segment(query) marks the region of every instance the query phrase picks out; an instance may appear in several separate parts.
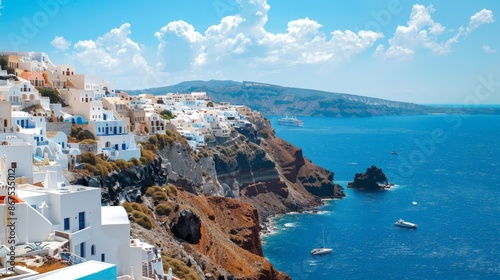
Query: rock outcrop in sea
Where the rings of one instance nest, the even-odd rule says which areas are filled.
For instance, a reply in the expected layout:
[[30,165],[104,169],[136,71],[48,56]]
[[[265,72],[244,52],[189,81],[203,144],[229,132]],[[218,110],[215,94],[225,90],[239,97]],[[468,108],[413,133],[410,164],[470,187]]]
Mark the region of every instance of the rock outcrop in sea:
[[355,174],[354,181],[348,183],[347,187],[352,188],[363,190],[376,190],[390,188],[391,184],[390,185],[386,176],[382,171],[382,169],[378,168],[374,165],[373,165],[367,169],[365,173],[359,173]]
[[[259,233],[264,221],[272,215],[305,210],[321,205],[321,197],[339,198],[344,196],[342,187],[333,182],[334,173],[315,165],[302,155],[302,150],[277,137],[269,121],[258,113],[253,113],[247,118],[253,125],[232,130],[229,138],[221,139],[195,154],[183,141],[169,142],[156,151],[156,158],[147,165],[135,166],[112,172],[103,178],[82,173],[71,173],[73,183],[102,188],[102,203],[112,205],[123,205],[131,211],[132,235],[159,246],[169,260],[178,260],[201,279],[208,275],[221,279],[290,279],[287,275],[276,270],[263,256]],[[140,215],[137,209],[143,209]]]

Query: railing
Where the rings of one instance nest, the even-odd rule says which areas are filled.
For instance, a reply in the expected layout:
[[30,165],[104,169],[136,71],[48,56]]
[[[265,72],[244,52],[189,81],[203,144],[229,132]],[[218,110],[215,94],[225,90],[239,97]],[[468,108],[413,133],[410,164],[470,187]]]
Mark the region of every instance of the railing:
[[0,132],[5,132],[3,133],[9,132],[13,132],[13,128],[11,127],[4,127],[0,129]]
[[47,141],[38,141],[37,143],[37,147],[38,146],[48,145],[50,143]]
[[69,252],[62,252],[60,253],[61,259],[62,259],[68,262],[70,266],[86,262],[87,260],[81,257]]

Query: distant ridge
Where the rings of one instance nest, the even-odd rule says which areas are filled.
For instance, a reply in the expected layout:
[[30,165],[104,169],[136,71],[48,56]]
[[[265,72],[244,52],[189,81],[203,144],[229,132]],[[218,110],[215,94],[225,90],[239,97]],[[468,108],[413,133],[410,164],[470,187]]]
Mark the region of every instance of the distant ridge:
[[205,92],[215,102],[228,102],[235,104],[247,105],[251,108],[260,112],[264,115],[283,115],[287,114],[297,116],[355,117],[362,117],[392,115],[416,115],[434,113],[473,113],[500,114],[500,108],[450,108],[420,105],[406,102],[391,101],[383,99],[356,95],[290,87],[285,87],[271,84],[249,81],[238,82],[229,80],[211,80],[207,81],[196,80],[182,82],[178,84],[169,86],[139,90],[126,90],[128,94],[135,95],[142,93],[151,93],[155,95],[170,93],[187,93],[199,91]]

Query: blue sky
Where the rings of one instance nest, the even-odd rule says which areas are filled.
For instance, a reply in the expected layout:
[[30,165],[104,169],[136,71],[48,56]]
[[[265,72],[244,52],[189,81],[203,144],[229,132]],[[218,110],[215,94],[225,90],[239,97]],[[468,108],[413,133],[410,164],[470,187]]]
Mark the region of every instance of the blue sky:
[[55,64],[74,64],[78,72],[100,76],[114,83],[121,89],[137,89],[175,84],[182,81],[219,79],[256,81],[281,85],[349,93],[417,103],[500,103],[500,28],[497,18],[500,13],[500,1],[433,1],[375,0],[352,1],[308,0],[160,0],[156,1],[52,0],[0,0],[0,50],[39,51],[48,53]]

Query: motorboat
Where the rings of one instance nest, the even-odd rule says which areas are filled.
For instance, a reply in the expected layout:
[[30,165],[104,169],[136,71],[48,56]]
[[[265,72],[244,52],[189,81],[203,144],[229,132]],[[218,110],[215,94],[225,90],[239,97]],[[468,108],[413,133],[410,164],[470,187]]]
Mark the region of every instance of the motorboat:
[[396,226],[406,228],[412,228],[416,229],[418,225],[413,223],[404,221],[403,219],[399,219],[398,221],[393,224]]

